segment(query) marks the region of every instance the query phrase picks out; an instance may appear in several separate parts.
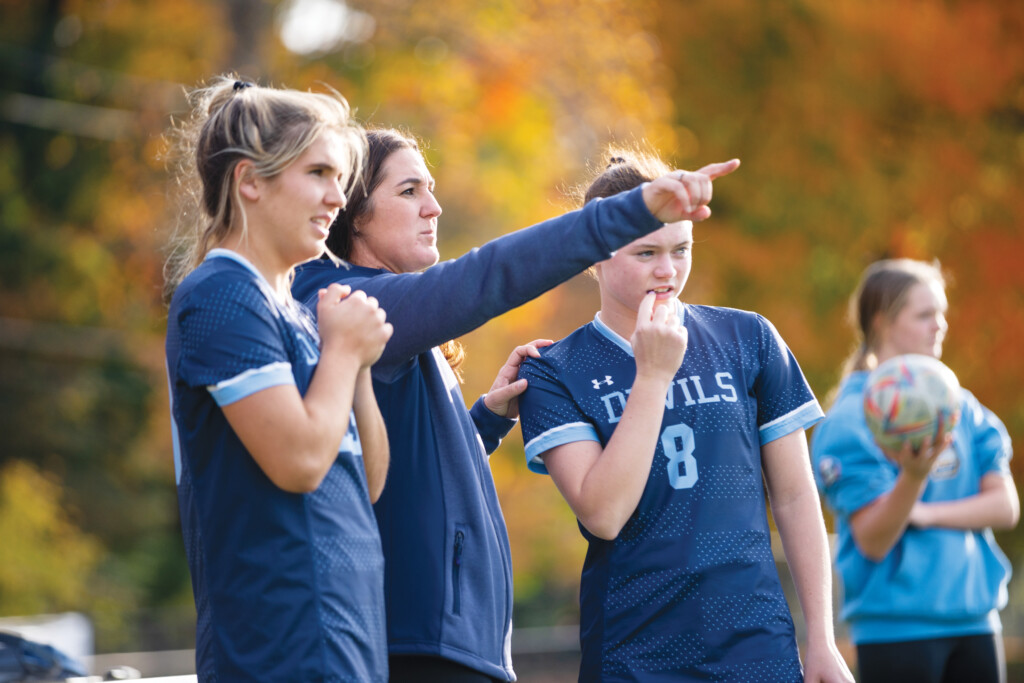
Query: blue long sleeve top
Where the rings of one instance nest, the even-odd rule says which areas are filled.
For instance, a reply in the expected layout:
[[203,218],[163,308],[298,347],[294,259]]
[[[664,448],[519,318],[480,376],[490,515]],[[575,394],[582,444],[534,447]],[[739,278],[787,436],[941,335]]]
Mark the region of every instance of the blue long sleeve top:
[[503,680],[515,680],[511,659],[512,568],[507,532],[486,457],[515,422],[491,414],[480,401],[468,412],[457,379],[436,345],[470,332],[492,318],[534,298],[611,255],[613,251],[663,225],[646,208],[639,188],[501,237],[454,260],[443,262],[422,272],[401,274],[363,267],[338,267],[326,259],[305,264],[296,272],[292,293],[315,310],[318,290],[333,282],[345,283],[378,299],[395,331],[372,371],[375,394],[387,427],[392,460],[384,492],[375,506],[385,557],[385,593],[389,653],[437,655]]
[[[893,488],[899,471],[874,442],[864,417],[863,400],[868,372],[854,372],[843,381],[835,404],[813,433],[811,451],[817,485],[835,515],[838,538],[836,569],[842,580],[843,595],[840,616],[849,623],[851,638],[857,644],[911,640],[1000,632],[998,610],[1006,605],[1010,565],[995,541],[991,529],[908,528],[885,557],[877,562],[860,553],[850,527],[850,516]],[[924,502],[950,501],[978,494],[982,478],[991,471],[1008,474],[1012,447],[1003,423],[968,391],[961,389],[961,419],[953,432],[953,445],[938,457],[921,498]]]

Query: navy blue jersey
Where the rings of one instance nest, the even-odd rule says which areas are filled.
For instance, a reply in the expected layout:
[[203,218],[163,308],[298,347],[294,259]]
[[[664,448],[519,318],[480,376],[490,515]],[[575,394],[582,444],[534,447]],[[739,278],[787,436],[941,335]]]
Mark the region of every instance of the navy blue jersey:
[[[793,356],[772,325],[760,315],[731,309],[678,304],[689,338],[687,352],[667,395],[659,440],[647,484],[638,506],[614,542],[600,539],[580,527],[589,544],[581,580],[581,681],[665,681],[669,680],[800,681],[802,676],[792,621],[773,560],[761,469],[761,445],[815,423],[823,414]],[[546,472],[540,456],[558,445],[589,439],[606,446],[623,412],[637,370],[630,343],[604,325],[599,318],[541,352],[541,359],[526,358],[519,374],[530,382],[519,404],[527,458],[531,470]]]
[[371,504],[353,414],[336,460],[317,490],[306,495],[282,491],[265,475],[229,425],[220,408],[269,387],[292,384],[305,395],[319,358],[319,341],[308,310],[294,302],[282,303],[254,267],[234,252],[217,249],[179,285],[170,308],[166,349],[172,408],[175,464],[181,519],[197,611],[196,666],[201,681],[385,681],[387,677],[383,592],[383,553]]

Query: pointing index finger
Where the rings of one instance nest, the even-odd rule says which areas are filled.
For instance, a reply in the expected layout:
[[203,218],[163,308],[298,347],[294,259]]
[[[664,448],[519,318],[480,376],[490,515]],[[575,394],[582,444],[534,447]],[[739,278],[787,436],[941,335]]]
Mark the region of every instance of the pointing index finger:
[[735,158],[726,162],[712,163],[701,168],[697,172],[705,175],[713,180],[731,173],[737,169],[740,165],[740,160]]

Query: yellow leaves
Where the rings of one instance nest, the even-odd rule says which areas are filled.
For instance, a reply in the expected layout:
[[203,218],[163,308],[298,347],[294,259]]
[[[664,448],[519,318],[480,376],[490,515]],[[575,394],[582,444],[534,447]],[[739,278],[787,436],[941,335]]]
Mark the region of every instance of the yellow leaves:
[[101,547],[93,538],[79,530],[62,507],[62,495],[60,481],[23,461],[11,460],[0,471],[0,537],[3,541],[3,560],[0,564],[0,604],[7,615],[23,615],[71,608],[81,604],[90,578],[100,559]]

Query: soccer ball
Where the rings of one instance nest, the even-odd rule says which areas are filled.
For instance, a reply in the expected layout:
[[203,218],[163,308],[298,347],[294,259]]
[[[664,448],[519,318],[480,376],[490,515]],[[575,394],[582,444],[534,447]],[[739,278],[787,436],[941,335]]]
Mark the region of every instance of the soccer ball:
[[867,423],[877,442],[885,449],[899,451],[908,439],[915,452],[929,435],[936,442],[952,430],[960,419],[960,398],[959,383],[954,373],[940,361],[930,356],[915,354],[908,354],[895,357],[884,362],[869,375],[864,398],[864,410]]

